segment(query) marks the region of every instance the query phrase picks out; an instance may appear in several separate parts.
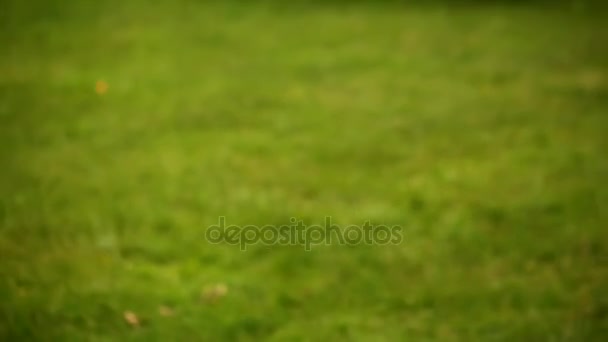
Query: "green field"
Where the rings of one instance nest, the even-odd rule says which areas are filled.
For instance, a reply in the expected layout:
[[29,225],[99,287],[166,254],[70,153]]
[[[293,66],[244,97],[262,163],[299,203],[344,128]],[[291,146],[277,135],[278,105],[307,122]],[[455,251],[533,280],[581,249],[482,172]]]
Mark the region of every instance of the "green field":
[[[0,341],[260,341],[605,341],[608,331],[608,12],[594,6],[489,2],[437,2],[421,4],[363,1],[118,1],[1,1],[0,15]],[[306,252],[301,245],[253,245],[243,252],[236,245],[207,243],[204,232],[222,216],[232,225],[285,225],[294,217],[308,224],[321,224],[328,215],[342,227],[369,222],[403,227],[403,243],[395,245],[319,245]],[[209,294],[209,288],[222,288],[221,294]],[[105,82],[108,88],[95,90],[97,82]]]

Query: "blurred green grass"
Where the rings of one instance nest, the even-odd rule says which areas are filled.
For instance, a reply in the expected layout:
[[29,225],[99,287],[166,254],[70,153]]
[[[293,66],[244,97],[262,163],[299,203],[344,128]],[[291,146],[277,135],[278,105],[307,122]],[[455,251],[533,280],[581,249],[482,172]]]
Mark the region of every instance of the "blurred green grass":
[[[607,192],[608,27],[605,13],[582,6],[490,3],[409,5],[358,3],[195,2],[183,1],[30,2],[2,1],[0,43],[0,340],[31,340],[444,340],[601,341],[608,333],[606,218]],[[338,224],[399,224],[405,228],[404,242],[397,246],[320,246],[307,253],[299,246],[254,246],[244,253],[234,246],[206,244],[203,232],[222,215],[232,224],[287,224],[292,216],[317,224],[330,215]],[[213,305],[200,302],[201,289],[218,282],[228,285],[229,293]],[[142,326],[133,330],[122,318],[127,309],[141,317]],[[95,84],[101,79],[110,85],[106,95],[96,95]],[[160,305],[171,307],[176,315],[164,318],[157,311]]]

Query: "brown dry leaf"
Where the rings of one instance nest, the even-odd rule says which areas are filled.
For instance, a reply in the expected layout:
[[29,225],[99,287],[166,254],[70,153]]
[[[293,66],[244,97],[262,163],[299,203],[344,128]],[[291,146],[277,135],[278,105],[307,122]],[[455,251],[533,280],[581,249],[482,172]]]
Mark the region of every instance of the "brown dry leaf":
[[174,311],[172,308],[165,306],[160,306],[158,310],[159,314],[164,317],[169,317],[174,315]]
[[201,296],[203,300],[211,302],[214,302],[223,297],[227,295],[228,291],[228,287],[224,284],[222,283],[218,283],[220,284],[211,285],[204,288],[202,292],[202,296]]
[[125,311],[123,314],[123,316],[126,322],[130,325],[134,327],[138,327],[140,325],[140,321],[138,317],[134,312],[130,311]]
[[95,90],[97,94],[102,95],[106,93],[109,87],[107,83],[105,81],[101,80],[100,80],[96,82]]

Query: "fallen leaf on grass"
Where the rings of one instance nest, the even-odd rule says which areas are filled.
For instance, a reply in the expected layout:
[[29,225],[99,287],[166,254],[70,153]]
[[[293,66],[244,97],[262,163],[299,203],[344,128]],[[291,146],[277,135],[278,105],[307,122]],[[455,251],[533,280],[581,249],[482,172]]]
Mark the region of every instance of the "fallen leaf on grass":
[[96,82],[95,90],[97,94],[102,95],[106,93],[109,87],[107,83],[105,81],[101,80],[100,80]]
[[222,283],[212,285],[204,288],[201,295],[202,299],[208,302],[215,302],[219,299],[227,295],[228,291],[228,289],[226,285]]
[[160,306],[158,310],[159,314],[164,317],[174,316],[174,310],[169,307],[165,306]]
[[137,327],[140,325],[140,321],[138,317],[134,312],[130,311],[125,311],[123,314],[123,316],[125,320],[130,326]]

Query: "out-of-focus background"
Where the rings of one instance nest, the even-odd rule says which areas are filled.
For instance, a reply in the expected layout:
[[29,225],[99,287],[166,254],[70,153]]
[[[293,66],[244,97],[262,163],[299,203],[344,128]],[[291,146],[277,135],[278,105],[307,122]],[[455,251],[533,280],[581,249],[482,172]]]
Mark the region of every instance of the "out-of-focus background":
[[[601,1],[239,1],[82,1],[0,1],[0,339],[6,341],[49,340],[119,341],[320,340],[425,341],[600,341],[608,335],[608,217],[608,15]],[[317,246],[307,253],[301,246],[255,245],[242,252],[235,245],[206,243],[205,230],[223,215],[231,224],[284,225],[293,217],[318,225],[329,215],[340,227],[366,222],[402,226],[404,241],[397,245]]]

